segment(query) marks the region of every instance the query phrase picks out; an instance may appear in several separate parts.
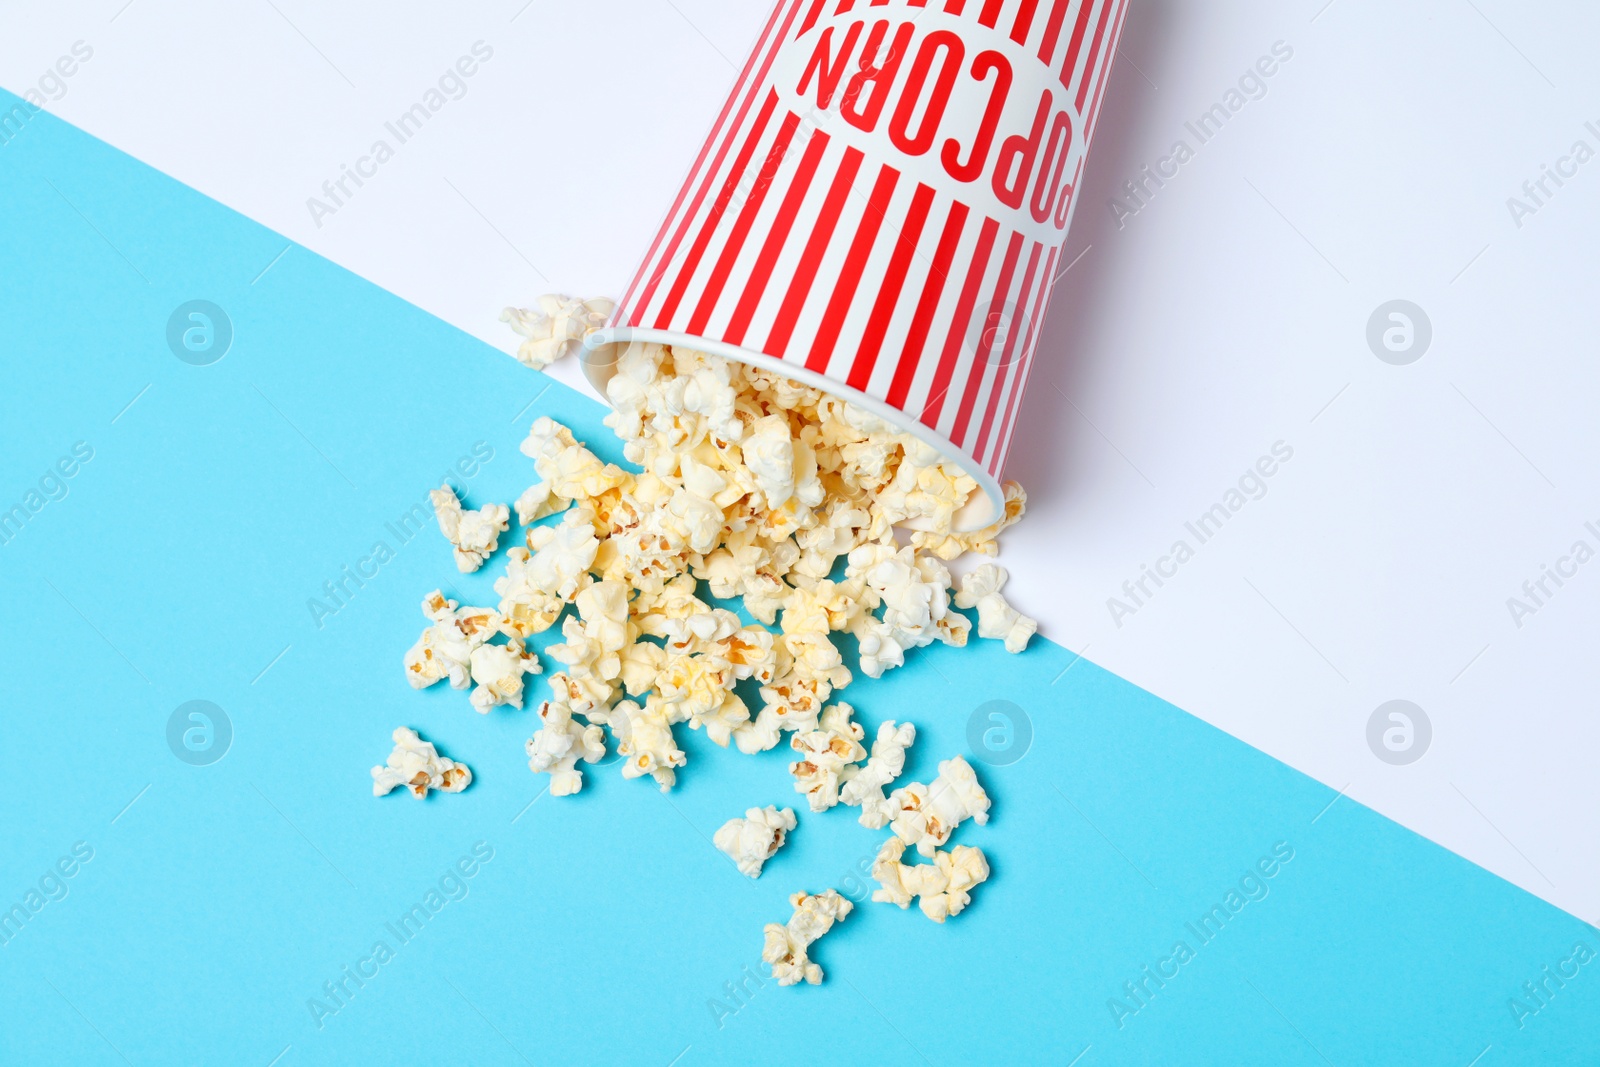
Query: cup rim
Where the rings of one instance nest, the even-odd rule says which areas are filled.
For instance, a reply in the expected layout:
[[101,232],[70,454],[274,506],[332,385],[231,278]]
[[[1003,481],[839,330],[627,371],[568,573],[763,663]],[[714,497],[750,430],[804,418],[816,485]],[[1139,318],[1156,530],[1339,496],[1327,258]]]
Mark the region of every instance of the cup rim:
[[929,445],[979,483],[978,488],[957,511],[951,529],[957,533],[970,533],[991,525],[1005,514],[1005,497],[1000,482],[944,436],[888,404],[861,391],[815,371],[780,360],[759,351],[692,334],[651,328],[606,326],[585,337],[581,366],[586,379],[605,398],[607,384],[614,374],[620,353],[606,350],[636,342],[680,346],[760,367],[849,401]]

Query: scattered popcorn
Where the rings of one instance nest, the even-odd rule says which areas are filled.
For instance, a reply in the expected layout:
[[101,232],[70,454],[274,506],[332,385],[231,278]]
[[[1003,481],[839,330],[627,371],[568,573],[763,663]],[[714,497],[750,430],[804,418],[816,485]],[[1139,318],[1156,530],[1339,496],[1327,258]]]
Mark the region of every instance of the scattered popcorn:
[[[961,821],[986,822],[990,802],[964,758],[942,762],[936,781],[887,791],[901,774],[917,729],[909,723],[881,725],[869,758],[850,704],[830,700],[862,674],[875,679],[935,641],[961,648],[970,639],[971,621],[957,609],[977,608],[979,633],[1019,653],[1038,629],[1000,596],[1007,572],[990,563],[965,576],[957,593],[946,563],[968,553],[996,556],[998,536],[1027,510],[1022,488],[1006,483],[1004,512],[985,530],[956,533],[954,517],[978,489],[976,481],[927,443],[845,400],[761,368],[684,348],[635,342],[622,347],[605,392],[614,409],[606,417],[630,469],[606,461],[550,417],[535,420],[521,446],[539,478],[513,504],[526,533],[494,586],[499,608],[461,607],[435,590],[422,604],[429,624],[405,658],[408,682],[418,690],[447,679],[481,711],[524,704],[526,676],[542,670],[526,641],[559,625],[561,638],[544,649],[561,667],[546,677],[551,696],[538,704],[539,727],[525,745],[531,771],[550,775],[550,793],[566,797],[583,789],[582,764],[602,761],[610,729],[625,779],[648,776],[666,792],[687,760],[672,731],[683,723],[749,755],[772,750],[789,734],[793,783],[815,813],[843,803],[860,808],[860,824],[894,831],[873,869],[882,887],[873,897],[908,907],[913,897],[935,922],[960,912],[989,872],[983,852],[966,846],[940,851]],[[611,301],[548,296],[502,316],[524,339],[516,358],[537,370],[572,354],[614,311]],[[765,926],[763,956],[781,985],[822,981],[807,948],[854,907],[833,889],[817,896],[796,893],[790,922]],[[461,572],[475,572],[497,549],[512,509],[496,504],[468,512],[448,483],[430,495]],[[465,788],[471,773],[401,729],[388,768],[373,769],[376,793],[404,783],[416,793]],[[724,824],[714,843],[753,879],[798,823],[793,810],[768,806]],[[846,665],[836,634],[853,637],[859,662]],[[910,867],[899,862],[909,844],[932,862]],[[740,599],[753,624],[711,601]]]
[[838,804],[841,774],[851,765],[866,757],[866,749],[859,743],[865,732],[861,725],[852,722],[853,708],[848,704],[841,702],[823,709],[817,728],[795,733],[791,740],[791,747],[802,755],[801,759],[790,764],[789,771],[795,777],[795,792],[806,794],[812,811],[819,813]]
[[816,896],[798,891],[789,900],[795,911],[786,925],[770,923],[764,927],[763,960],[771,965],[771,973],[781,986],[789,986],[804,981],[813,985],[820,984],[823,977],[822,968],[808,957],[808,948],[836,923],[843,920],[853,909],[853,904],[832,888]]
[[503,504],[491,504],[477,510],[463,510],[456,494],[447,481],[439,489],[429,492],[441,531],[453,547],[455,560],[461,573],[474,573],[498,547],[498,536],[509,528],[509,509]]
[[458,609],[457,601],[447,599],[436,589],[423,600],[422,610],[432,623],[407,653],[404,661],[409,684],[415,689],[424,689],[447,677],[454,689],[466,689],[472,682],[471,655],[497,632],[502,621],[493,609],[471,607]]
[[1007,651],[1014,654],[1022,652],[1038,627],[1035,620],[1022,615],[1009,605],[1000,593],[1009,576],[1005,569],[994,564],[984,564],[963,578],[954,602],[961,608],[977,607],[979,615],[979,637],[1003,640]]
[[537,712],[544,725],[525,744],[531,771],[550,774],[550,791],[553,796],[574,795],[582,789],[582,774],[576,769],[579,761],[594,763],[605,757],[604,731],[597,725],[582,726],[573,719],[571,707],[559,700],[544,701]]
[[910,721],[896,726],[896,722],[890,721],[880,725],[877,737],[873,744],[871,758],[863,765],[847,767],[841,774],[840,801],[846,805],[862,807],[859,824],[871,829],[882,829],[894,815],[883,789],[898,777],[904,768],[906,751],[915,740],[916,728]]
[[947,917],[959,914],[971,902],[970,890],[987,879],[990,873],[986,858],[980,849],[959,845],[949,852],[935,851],[932,856],[933,863],[908,866],[899,863],[907,844],[895,836],[884,842],[872,869],[873,876],[883,888],[873,892],[872,901],[892,903],[905,910],[913,897],[920,897],[919,906],[927,917],[942,924]]
[[521,710],[523,702],[524,674],[541,674],[542,669],[535,655],[525,652],[521,641],[513,639],[503,645],[485,644],[473,650],[470,659],[471,680],[477,685],[470,696],[471,703],[478,712],[486,714],[494,707],[508,705]]
[[987,824],[990,801],[969,764],[960,755],[939,764],[939,775],[931,785],[914,783],[893,792],[888,801],[891,818],[891,828],[899,839],[909,845],[915,845],[922,856],[930,859],[938,847],[944,845],[955,828],[968,817],[980,825]]
[[795,830],[797,819],[792,809],[780,809],[770,805],[765,808],[748,808],[744,818],[729,819],[715,834],[713,840],[715,846],[733,860],[741,873],[751,878],[759,878],[766,860],[771,858],[785,842],[787,832]]
[[461,793],[470,783],[473,775],[466,766],[439,755],[432,743],[422,741],[416,731],[400,726],[391,734],[395,745],[385,766],[372,767],[373,795],[382,797],[403,784],[418,799],[425,798],[430,789],[453,793]]
[[516,355],[517,360],[533,370],[542,370],[558,360],[577,352],[585,336],[604,325],[614,310],[614,302],[605,299],[577,300],[557,295],[539,297],[532,309],[505,308],[500,318],[526,339]]

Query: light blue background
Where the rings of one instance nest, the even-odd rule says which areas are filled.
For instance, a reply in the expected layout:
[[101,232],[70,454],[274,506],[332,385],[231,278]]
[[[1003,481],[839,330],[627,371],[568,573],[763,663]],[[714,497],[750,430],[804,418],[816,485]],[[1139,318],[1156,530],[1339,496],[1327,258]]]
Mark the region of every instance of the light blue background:
[[[1033,749],[1012,767],[976,766],[995,803],[988,827],[963,826],[954,841],[983,847],[995,871],[968,912],[939,928],[912,911],[865,903],[820,943],[821,988],[762,987],[739,1003],[723,987],[757,965],[763,923],[787,919],[790,892],[841,887],[881,840],[844,810],[810,815],[756,883],[740,877],[708,838],[748,805],[795,804],[782,750],[747,758],[679,728],[690,761],[671,796],[601,767],[578,798],[545,798],[522,753],[532,710],[475,715],[459,691],[411,692],[399,662],[421,628],[420,597],[437,586],[486,603],[501,560],[463,578],[432,530],[402,546],[386,528],[480,440],[496,454],[466,485],[470,502],[509,501],[535,478],[516,446],[538,414],[563,420],[607,458],[621,459],[597,406],[297,246],[269,232],[45,114],[0,148],[0,302],[6,387],[0,395],[0,509],[10,508],[79,440],[95,455],[0,553],[7,673],[0,728],[10,774],[0,801],[0,908],[16,902],[79,840],[95,855],[0,953],[0,1061],[7,1063],[627,1063],[789,1063],[1416,1064],[1588,1063],[1600,1028],[1600,964],[1591,963],[1519,1030],[1507,1000],[1581,941],[1600,951],[1589,926],[1334,793],[1047,641],[1009,658],[991,642],[918,652],[908,667],[844,693],[867,724],[910,717],[920,729],[906,773],[928,781],[939,760],[965,750],[968,715],[989,699],[1014,700],[1033,719]],[[478,841],[495,853],[453,901],[319,1029],[306,1003],[359,958]],[[1280,841],[1295,858],[1120,1029],[1106,1003],[1160,957]],[[368,774],[406,723],[475,770],[463,796],[372,799]],[[233,349],[212,367],[180,363],[164,344],[171,310],[196,297],[221,304],[234,322]],[[167,717],[191,698],[217,702],[234,723],[232,750],[209,768],[182,764],[166,746]],[[319,630],[306,602],[382,539],[398,554]]]

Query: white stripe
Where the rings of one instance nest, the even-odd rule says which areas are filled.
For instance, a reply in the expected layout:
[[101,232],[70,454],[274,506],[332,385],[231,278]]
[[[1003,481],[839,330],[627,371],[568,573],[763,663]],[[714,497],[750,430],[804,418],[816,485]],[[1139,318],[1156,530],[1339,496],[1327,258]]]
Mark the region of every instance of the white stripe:
[[[978,241],[985,218],[980,214],[969,210],[950,264],[944,286],[939,297],[923,355],[919,361],[904,409],[919,421],[931,395],[933,384],[951,325],[955,317],[961,292],[974,259]],[[941,234],[944,220],[940,219]]]
[[[767,281],[763,298],[747,332],[746,346],[766,351],[777,316],[798,273],[800,261],[812,235],[820,224],[821,211],[834,180],[843,163],[847,146],[840,139],[831,138],[820,162],[810,188],[795,219],[793,227]],[[825,284],[819,273],[808,299],[815,299],[815,292]]]
[[[854,288],[843,325],[825,371],[829,376],[846,382],[860,351],[865,333],[901,232],[904,228],[915,184],[902,173],[878,222],[878,229],[859,282]],[[863,210],[863,222],[869,218],[869,211]]]

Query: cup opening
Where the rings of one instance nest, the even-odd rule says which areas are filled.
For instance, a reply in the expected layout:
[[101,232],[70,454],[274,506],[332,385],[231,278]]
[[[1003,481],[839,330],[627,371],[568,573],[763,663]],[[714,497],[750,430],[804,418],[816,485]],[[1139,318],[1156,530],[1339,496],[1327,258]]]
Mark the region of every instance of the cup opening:
[[932,447],[979,483],[965,504],[956,511],[952,527],[955,532],[968,533],[989,526],[1004,514],[1004,494],[998,481],[957,448],[948,439],[883,402],[818,373],[752,350],[689,334],[654,329],[608,326],[587,336],[581,357],[584,376],[603,398],[606,394],[606,385],[615,372],[617,362],[627,345],[635,341],[679,346],[758,366],[835,395],[876,415],[900,431],[916,437]]

